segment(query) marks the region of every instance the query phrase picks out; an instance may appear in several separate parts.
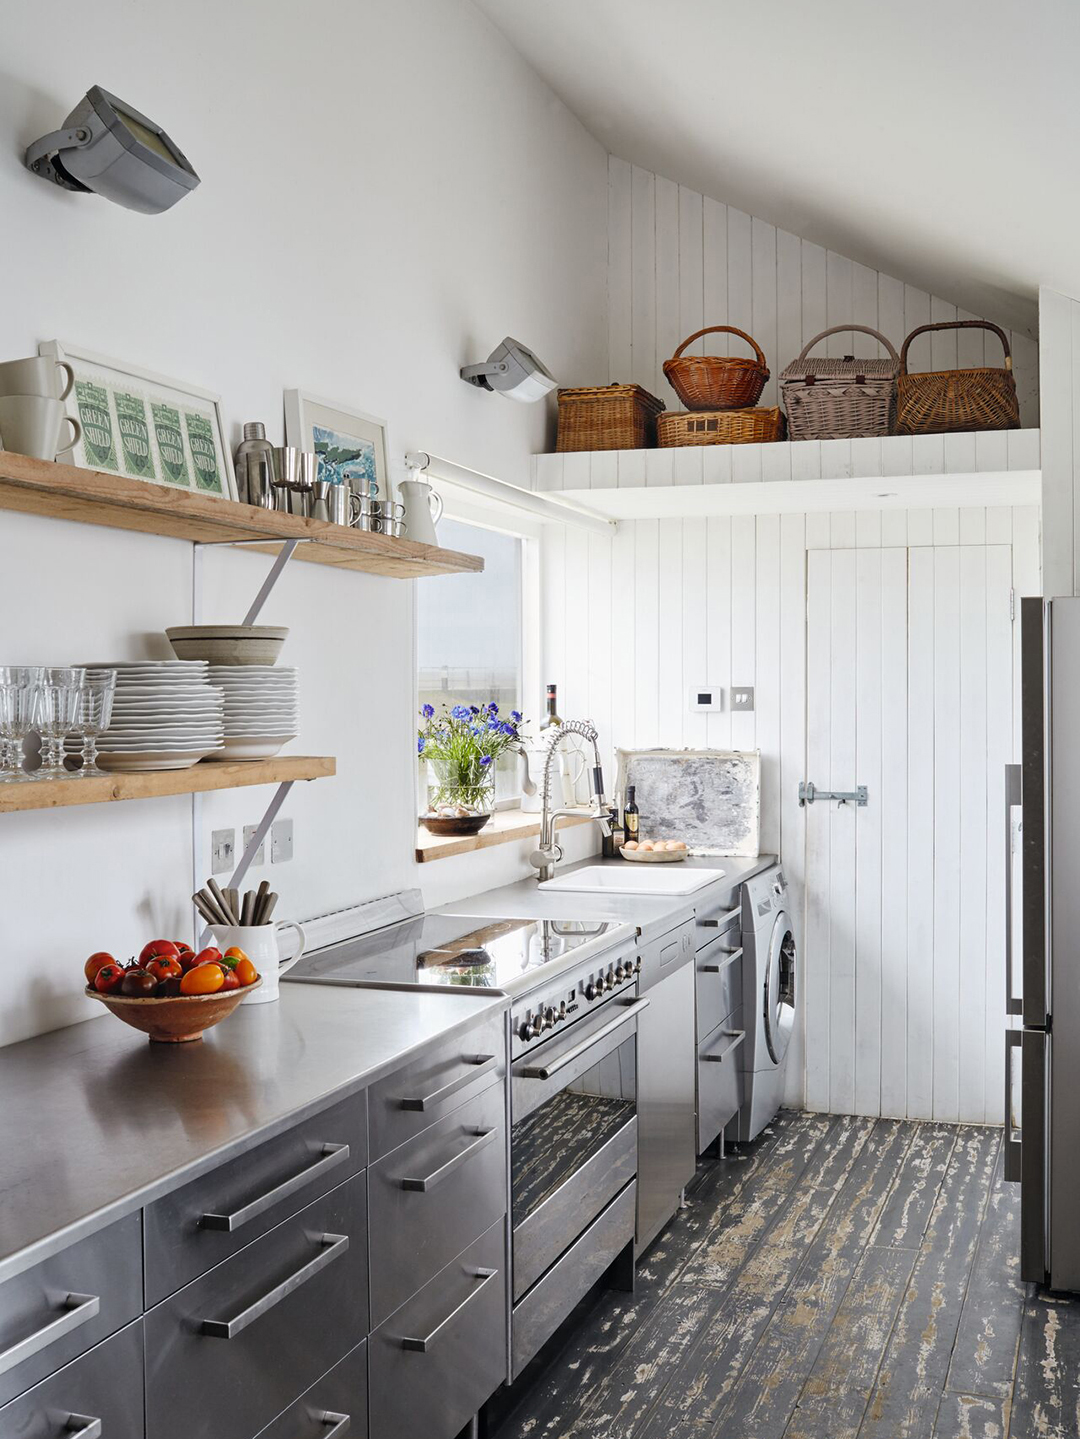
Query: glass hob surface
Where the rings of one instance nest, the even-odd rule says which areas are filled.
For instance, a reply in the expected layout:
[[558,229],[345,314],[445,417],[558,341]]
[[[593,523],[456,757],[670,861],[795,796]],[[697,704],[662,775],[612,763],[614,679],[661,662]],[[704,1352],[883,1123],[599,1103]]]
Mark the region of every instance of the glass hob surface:
[[405,983],[514,990],[527,983],[527,977],[546,964],[562,959],[620,926],[609,923],[547,920],[489,919],[451,915],[428,914],[306,954],[282,981],[352,984],[377,983]]

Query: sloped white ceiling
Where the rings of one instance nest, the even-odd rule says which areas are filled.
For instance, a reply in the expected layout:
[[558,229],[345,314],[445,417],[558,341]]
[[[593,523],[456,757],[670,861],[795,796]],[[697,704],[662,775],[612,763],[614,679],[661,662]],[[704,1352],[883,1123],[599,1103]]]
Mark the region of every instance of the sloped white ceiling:
[[930,0],[755,0],[475,0],[482,9],[610,152],[1012,327],[1034,334],[1036,290],[1041,282],[1080,297],[1080,4],[1073,0]]

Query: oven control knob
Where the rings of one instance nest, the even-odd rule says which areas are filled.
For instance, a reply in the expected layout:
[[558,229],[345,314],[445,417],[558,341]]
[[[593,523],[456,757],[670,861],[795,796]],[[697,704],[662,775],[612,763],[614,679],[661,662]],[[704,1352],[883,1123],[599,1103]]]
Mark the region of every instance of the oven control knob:
[[527,1041],[532,1037],[531,1020],[527,1017],[521,1023],[518,1029],[518,1035],[522,1041]]
[[640,973],[642,968],[642,961],[639,955],[633,967],[635,973]]
[[585,989],[585,996],[587,1000],[591,1002],[597,998],[598,994],[602,991],[603,985],[602,981],[598,982],[590,980]]
[[617,984],[623,983],[625,979],[629,977],[629,969],[625,970],[621,962],[616,966],[615,973],[615,980]]
[[543,1019],[545,1028],[552,1028],[556,1022],[555,1010],[551,1007],[547,1007],[544,1012]]
[[567,1006],[566,1001],[561,1002],[557,1018],[559,1022],[563,1022],[567,1017]]
[[615,984],[615,978],[613,969],[609,969],[604,980],[605,989],[609,990],[613,988]]

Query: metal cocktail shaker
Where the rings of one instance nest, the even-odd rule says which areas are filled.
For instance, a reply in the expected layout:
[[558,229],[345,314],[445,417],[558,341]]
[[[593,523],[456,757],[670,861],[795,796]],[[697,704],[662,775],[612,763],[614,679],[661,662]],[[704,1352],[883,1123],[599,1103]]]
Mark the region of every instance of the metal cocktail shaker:
[[269,467],[272,460],[273,447],[266,438],[265,427],[262,422],[246,422],[243,426],[243,437],[234,454],[234,466],[239,500],[244,503],[265,504],[252,484],[255,467],[252,462],[262,460]]

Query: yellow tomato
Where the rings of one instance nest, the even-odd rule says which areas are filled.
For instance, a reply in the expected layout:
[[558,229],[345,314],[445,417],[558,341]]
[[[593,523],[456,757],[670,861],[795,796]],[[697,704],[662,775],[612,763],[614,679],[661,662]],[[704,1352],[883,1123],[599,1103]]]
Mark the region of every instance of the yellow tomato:
[[180,982],[180,992],[184,995],[202,995],[215,993],[224,986],[224,974],[220,966],[215,963],[207,962],[188,970],[183,976]]

